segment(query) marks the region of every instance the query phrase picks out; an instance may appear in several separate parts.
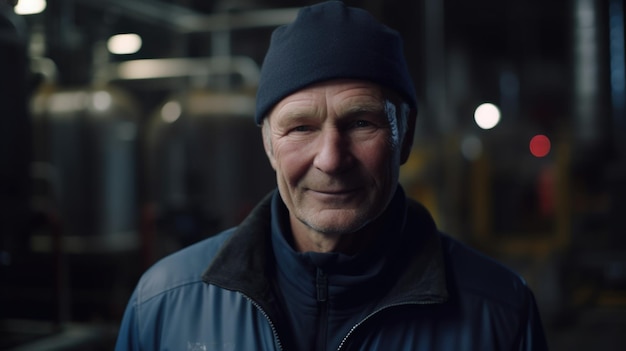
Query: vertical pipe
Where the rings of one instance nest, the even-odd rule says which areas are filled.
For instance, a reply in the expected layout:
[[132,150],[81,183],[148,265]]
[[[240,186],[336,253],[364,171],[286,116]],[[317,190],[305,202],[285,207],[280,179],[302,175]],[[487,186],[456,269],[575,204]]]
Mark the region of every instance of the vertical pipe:
[[606,53],[605,38],[603,30],[603,19],[600,0],[574,0],[573,12],[574,78],[574,127],[573,134],[579,155],[587,155],[592,151],[602,150],[610,144],[609,125],[610,115],[607,89],[608,85],[608,75],[606,71]]
[[[214,31],[211,34],[211,49],[213,57],[219,57],[230,58],[232,54],[231,51],[231,40],[230,17],[230,12],[225,12],[222,17],[221,17],[224,23],[223,29]],[[228,58],[227,60],[221,60],[217,61],[220,67],[211,67],[218,71],[216,85],[219,90],[226,91],[231,88],[231,84],[229,75],[223,73],[228,71],[230,68],[225,66],[230,64]]]
[[425,29],[425,35],[424,40],[425,44],[426,66],[425,74],[426,86],[426,103],[430,112],[434,115],[433,118],[438,123],[437,128],[440,133],[450,132],[454,127],[454,121],[452,116],[448,115],[446,105],[446,87],[445,66],[446,60],[445,53],[444,12],[444,2],[440,0],[425,0],[425,9],[424,13]]
[[609,7],[609,42],[610,64],[612,110],[613,119],[616,131],[620,129],[622,133],[626,131],[626,68],[625,39],[624,16],[623,0],[610,0]]
[[30,211],[29,207],[31,187],[29,173],[32,134],[30,115],[27,108],[27,101],[30,88],[28,82],[28,72],[27,45],[28,33],[25,21],[13,12],[13,7],[5,2],[0,2],[0,274],[12,264],[13,256],[17,257],[20,247],[26,245],[30,224],[29,219]]

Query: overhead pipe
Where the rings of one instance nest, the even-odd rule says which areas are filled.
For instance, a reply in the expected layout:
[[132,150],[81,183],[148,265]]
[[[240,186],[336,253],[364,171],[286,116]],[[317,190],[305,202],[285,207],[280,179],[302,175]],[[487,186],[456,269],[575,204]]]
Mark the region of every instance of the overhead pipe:
[[136,0],[132,1],[122,0],[75,0],[75,2],[107,11],[112,11],[141,22],[163,26],[181,34],[202,33],[276,26],[292,22],[296,18],[299,8],[268,9],[260,10],[248,10],[240,12],[230,12],[210,14],[203,14],[185,7],[161,1],[147,0]]
[[168,58],[131,60],[115,63],[109,63],[96,68],[94,77],[95,83],[105,83],[115,81],[124,81],[179,78],[190,78],[194,82],[204,83],[211,75],[237,74],[241,75],[243,88],[253,88],[257,86],[260,74],[260,69],[254,60],[248,57],[240,56],[216,56],[214,57],[190,58]]

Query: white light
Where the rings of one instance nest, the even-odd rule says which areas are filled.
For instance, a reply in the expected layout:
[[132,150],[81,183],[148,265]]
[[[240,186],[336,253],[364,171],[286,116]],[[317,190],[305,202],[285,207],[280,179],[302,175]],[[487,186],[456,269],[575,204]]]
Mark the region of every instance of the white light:
[[142,45],[142,40],[140,36],[133,33],[127,34],[121,34],[115,35],[109,38],[107,42],[107,48],[110,53],[122,55],[123,54],[132,54],[138,52]]
[[170,101],[163,105],[161,112],[161,117],[164,121],[168,123],[172,123],[176,121],[181,115],[182,111],[181,104],[176,101]]
[[45,10],[47,5],[46,0],[20,0],[14,8],[15,13],[19,15],[29,15],[41,13]]
[[499,123],[501,115],[498,107],[493,104],[489,103],[484,103],[477,107],[474,113],[474,118],[476,123],[480,128],[485,129],[491,129],[495,127]]
[[112,100],[112,98],[109,92],[105,91],[98,91],[92,95],[92,100],[93,106],[96,110],[100,111],[104,111],[108,110],[111,106]]
[[87,107],[88,103],[88,95],[82,91],[76,92],[60,92],[55,94],[51,96],[48,102],[48,108],[51,113],[58,114],[70,114],[82,110]]

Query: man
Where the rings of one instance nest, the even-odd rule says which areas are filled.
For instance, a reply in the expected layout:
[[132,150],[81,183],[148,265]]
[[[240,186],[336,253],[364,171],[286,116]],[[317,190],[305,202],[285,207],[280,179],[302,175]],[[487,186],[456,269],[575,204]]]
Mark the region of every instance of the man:
[[239,226],[187,248],[160,261],[142,277],[130,301],[120,331],[116,350],[544,350],[546,344],[533,296],[523,280],[514,273],[439,232],[427,211],[420,204],[406,198],[398,182],[399,167],[409,156],[416,115],[416,99],[402,51],[402,43],[397,33],[375,21],[367,12],[333,1],[303,8],[294,23],[276,29],[263,65],[257,100],[256,122],[261,125],[265,150],[277,177],[278,191],[267,196]]

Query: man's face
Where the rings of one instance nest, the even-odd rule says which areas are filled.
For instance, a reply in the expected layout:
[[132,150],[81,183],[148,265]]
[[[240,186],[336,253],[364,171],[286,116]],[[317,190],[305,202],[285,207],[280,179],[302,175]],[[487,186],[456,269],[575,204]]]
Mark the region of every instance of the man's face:
[[355,232],[380,215],[388,204],[397,186],[401,156],[406,128],[399,125],[395,106],[384,96],[383,89],[376,84],[355,80],[333,80],[308,87],[285,98],[276,105],[264,123],[263,129],[265,150],[276,173],[279,192],[290,213],[292,227],[333,235]]

